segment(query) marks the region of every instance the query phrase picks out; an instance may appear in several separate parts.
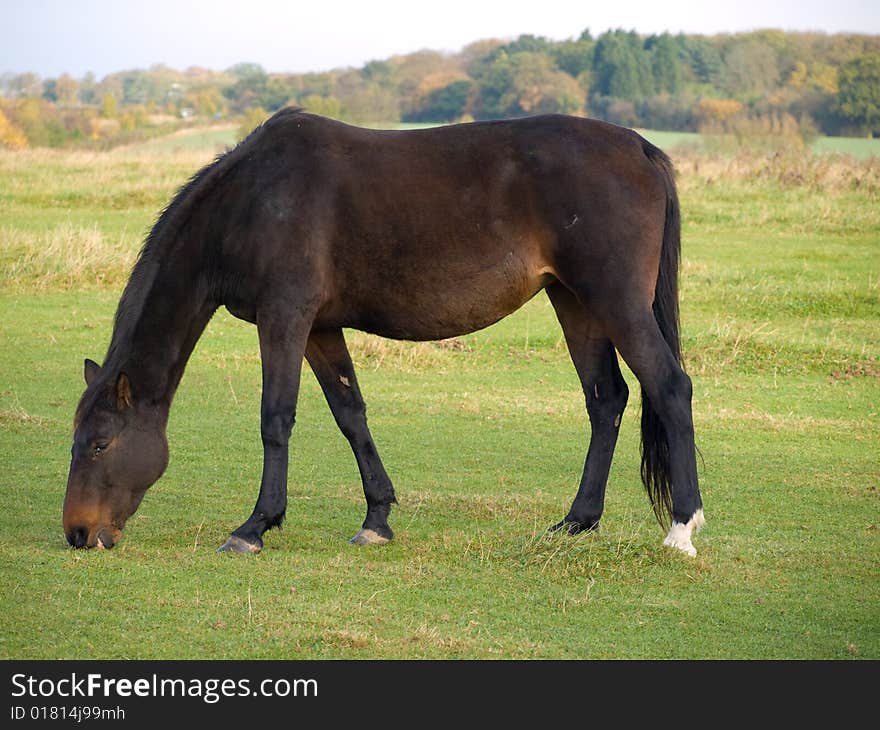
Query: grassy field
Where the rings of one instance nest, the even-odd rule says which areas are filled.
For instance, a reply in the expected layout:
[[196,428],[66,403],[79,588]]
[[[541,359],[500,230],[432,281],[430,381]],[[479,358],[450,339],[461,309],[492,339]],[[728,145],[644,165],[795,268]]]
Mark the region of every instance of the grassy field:
[[[816,155],[824,155],[833,154],[849,156],[858,160],[866,160],[880,157],[880,139],[820,136],[811,143],[808,148]],[[679,149],[705,151],[707,144],[705,137],[699,133],[649,130],[640,130],[650,141],[664,149]],[[786,142],[777,143],[780,148],[785,148]]]
[[218,153],[223,151],[226,147],[235,144],[238,125],[234,124],[223,124],[208,128],[183,129],[175,133],[128,146],[120,151],[124,154],[129,154],[134,150],[145,153],[157,153],[161,154],[170,153],[196,151],[212,151]]
[[878,506],[880,425],[880,172],[875,161],[718,159],[684,155],[679,159],[684,241],[682,296],[684,350],[695,387],[694,408],[708,526],[694,539],[699,553],[693,560],[664,548],[638,477],[638,389],[629,371],[630,399],[609,484],[605,518],[598,534],[567,537],[543,532],[566,512],[575,491],[589,434],[581,394],[550,306],[543,294],[500,324],[448,345],[392,343],[349,333],[375,437],[401,501],[391,516],[397,539],[385,548],[359,549],[346,543],[364,516],[357,468],[310,372],[305,372],[292,449],[289,508],[285,529],[268,534],[263,554],[247,557],[214,552],[253,507],[260,473],[259,366],[255,328],[218,312],[194,353],[173,407],[169,427],[171,463],[111,552],[67,550],[60,526],[74,408],[82,391],[82,358],[104,355],[118,296],[142,237],[175,188],[212,155],[215,140],[206,145],[161,145],[102,154],[38,152],[0,154],[0,567],[0,658],[772,658],[880,658]]
[[814,151],[820,153],[830,152],[849,155],[858,159],[867,159],[871,157],[880,157],[880,139],[872,138],[826,137],[820,137],[811,145]]

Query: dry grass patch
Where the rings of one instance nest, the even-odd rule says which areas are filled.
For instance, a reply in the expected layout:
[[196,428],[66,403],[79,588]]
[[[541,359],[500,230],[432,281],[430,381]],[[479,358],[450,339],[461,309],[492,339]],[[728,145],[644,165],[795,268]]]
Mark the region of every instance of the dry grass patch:
[[775,182],[785,189],[795,188],[826,192],[847,190],[880,191],[880,159],[873,157],[866,160],[858,160],[850,156],[835,154],[817,156],[805,153],[801,150],[766,152],[744,149],[732,156],[680,151],[675,157],[676,168],[683,185],[688,189],[708,184],[723,182]]
[[346,333],[347,343],[356,369],[378,369],[389,368],[405,372],[414,372],[445,367],[451,363],[456,354],[470,351],[468,347],[462,340],[455,338],[433,342],[412,342],[387,339],[355,331]]
[[0,272],[0,286],[16,290],[25,289],[40,291],[124,284],[139,251],[139,241],[129,234],[111,239],[96,226],[86,227],[63,224],[54,228],[40,232],[31,232],[7,226],[0,228],[0,259],[3,263]]
[[52,426],[54,422],[50,419],[28,413],[19,404],[15,404],[8,408],[0,409],[0,426],[19,425],[26,425],[40,427]]

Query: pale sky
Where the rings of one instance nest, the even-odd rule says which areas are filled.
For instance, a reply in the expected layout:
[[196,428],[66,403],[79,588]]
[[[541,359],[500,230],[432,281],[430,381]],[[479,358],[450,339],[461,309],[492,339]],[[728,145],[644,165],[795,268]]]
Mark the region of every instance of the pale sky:
[[470,0],[310,0],[306,2],[273,0],[0,0],[0,72],[32,71],[46,78],[67,72],[78,78],[90,70],[99,78],[115,71],[149,67],[160,62],[179,70],[194,65],[221,70],[240,62],[258,62],[268,71],[303,72],[362,66],[365,62],[426,48],[454,52],[473,41],[488,38],[513,38],[522,33],[546,36],[556,41],[577,36],[588,26],[595,36],[609,29],[622,28],[646,34],[666,31],[709,34],[769,28],[834,32],[880,33],[880,0],[575,0],[490,1]]

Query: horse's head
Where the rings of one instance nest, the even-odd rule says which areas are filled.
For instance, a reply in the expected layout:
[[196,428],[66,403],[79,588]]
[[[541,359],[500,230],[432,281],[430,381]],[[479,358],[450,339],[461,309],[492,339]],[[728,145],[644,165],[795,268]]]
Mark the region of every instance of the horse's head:
[[63,527],[68,542],[74,547],[111,547],[118,542],[124,524],[137,508],[148,488],[159,479],[168,464],[168,450],[165,435],[166,412],[159,407],[138,401],[132,393],[132,385],[124,373],[106,378],[96,363],[85,360],[86,390],[77,409],[69,475],[63,509]]

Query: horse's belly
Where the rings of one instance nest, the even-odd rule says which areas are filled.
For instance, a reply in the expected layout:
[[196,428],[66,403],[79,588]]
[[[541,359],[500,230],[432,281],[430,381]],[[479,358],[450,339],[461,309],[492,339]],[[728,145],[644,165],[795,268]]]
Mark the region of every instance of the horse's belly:
[[551,278],[549,270],[529,265],[511,253],[505,255],[498,265],[451,276],[440,265],[435,269],[420,271],[418,275],[398,277],[372,290],[373,294],[360,303],[349,326],[382,336],[410,340],[434,340],[463,335],[489,326],[516,310],[543,288]]

